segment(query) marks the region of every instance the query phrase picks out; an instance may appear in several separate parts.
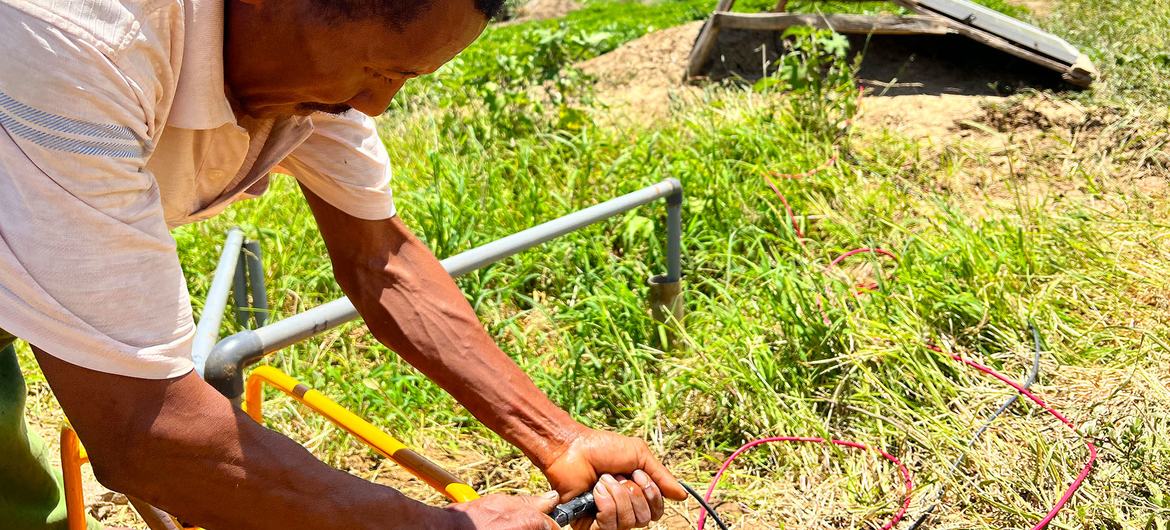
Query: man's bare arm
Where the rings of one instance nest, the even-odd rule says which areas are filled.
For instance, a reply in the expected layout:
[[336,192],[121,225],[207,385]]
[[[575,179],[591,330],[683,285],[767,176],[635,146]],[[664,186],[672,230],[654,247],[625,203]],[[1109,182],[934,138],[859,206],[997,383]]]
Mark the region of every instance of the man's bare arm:
[[484,331],[481,323],[461,292],[431,252],[406,228],[398,217],[376,221],[359,220],[333,207],[308,190],[303,188],[330,254],[336,279],[362,315],[373,335],[450,393],[477,418],[543,467],[551,463],[586,429],[551,402]]
[[[680,501],[687,493],[641,440],[585,428],[549,400],[487,334],[460,290],[434,256],[398,218],[374,221],[362,220],[341,212],[302,186],[328,248],[336,278],[377,338],[450,393],[483,423],[525,453],[539,467],[564,499],[593,488],[599,507],[598,521],[603,530],[639,527],[662,515],[663,496]],[[613,480],[601,480],[608,474],[632,477],[642,489],[631,493]]]
[[209,529],[242,530],[280,528],[410,529],[467,527],[465,516],[418,503],[387,487],[376,485],[326,466],[293,441],[256,424],[192,372],[182,377],[164,380],[138,379],[98,372],[75,366],[37,350],[37,359],[64,410],[90,454],[95,474],[106,487],[140,498],[187,520]]

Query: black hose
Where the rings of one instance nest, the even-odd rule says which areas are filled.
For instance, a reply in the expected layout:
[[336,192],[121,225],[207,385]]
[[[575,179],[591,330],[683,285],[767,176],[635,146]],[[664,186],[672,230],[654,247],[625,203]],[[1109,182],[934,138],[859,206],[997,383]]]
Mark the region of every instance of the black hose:
[[[1034,347],[1034,356],[1031,370],[1022,386],[1029,389],[1036,380],[1039,372],[1041,355],[1043,350],[1039,333],[1034,323],[1030,319],[1028,325],[1033,337]],[[1015,394],[1005,401],[984,423],[973,435],[966,445],[967,450],[971,448],[991,426],[993,422],[1005,412],[1018,400],[1020,394]],[[931,504],[913,523],[908,530],[916,530],[932,515],[945,491],[945,485],[936,492]],[[953,477],[958,468],[965,461],[965,453],[960,453],[956,459],[952,462],[948,472]]]
[[721,519],[717,513],[703,498],[703,497],[688,485],[680,481],[680,485],[696,500],[712,519],[714,520],[721,530],[729,530],[725,523]]

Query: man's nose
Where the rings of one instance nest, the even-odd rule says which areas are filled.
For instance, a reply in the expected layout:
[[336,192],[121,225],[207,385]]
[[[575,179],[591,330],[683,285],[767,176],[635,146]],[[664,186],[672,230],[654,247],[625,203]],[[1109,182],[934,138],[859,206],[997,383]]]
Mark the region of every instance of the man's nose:
[[401,89],[407,81],[406,77],[381,84],[377,87],[360,93],[345,103],[349,106],[371,117],[376,117],[385,112],[393,98]]

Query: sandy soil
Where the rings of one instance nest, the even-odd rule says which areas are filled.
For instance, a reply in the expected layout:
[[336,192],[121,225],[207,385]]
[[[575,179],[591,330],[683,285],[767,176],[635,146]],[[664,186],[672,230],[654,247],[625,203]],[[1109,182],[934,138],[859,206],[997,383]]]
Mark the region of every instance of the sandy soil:
[[615,121],[631,117],[644,122],[668,116],[673,101],[686,101],[697,97],[701,89],[683,84],[687,58],[703,23],[699,21],[664,30],[653,32],[623,45],[611,52],[594,58],[577,65],[580,69],[596,78],[595,90],[597,99],[608,107],[600,117]]
[[558,18],[562,17],[581,8],[581,4],[573,0],[533,0],[518,9],[516,17],[508,21],[507,24],[512,24],[531,21]]
[[1041,18],[1048,17],[1054,10],[1058,0],[1007,0],[1009,3],[1019,5],[1028,8],[1036,18]]

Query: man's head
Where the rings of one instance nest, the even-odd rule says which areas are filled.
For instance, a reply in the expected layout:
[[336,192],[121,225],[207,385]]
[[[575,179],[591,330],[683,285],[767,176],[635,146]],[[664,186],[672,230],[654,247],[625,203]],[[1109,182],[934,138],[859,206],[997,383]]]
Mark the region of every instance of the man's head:
[[251,116],[266,117],[306,114],[315,111],[340,112],[353,108],[370,115],[380,114],[407,80],[433,72],[474,41],[501,7],[503,0],[227,0],[224,56],[226,81],[236,109]]

